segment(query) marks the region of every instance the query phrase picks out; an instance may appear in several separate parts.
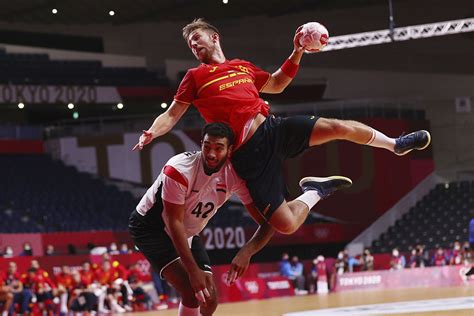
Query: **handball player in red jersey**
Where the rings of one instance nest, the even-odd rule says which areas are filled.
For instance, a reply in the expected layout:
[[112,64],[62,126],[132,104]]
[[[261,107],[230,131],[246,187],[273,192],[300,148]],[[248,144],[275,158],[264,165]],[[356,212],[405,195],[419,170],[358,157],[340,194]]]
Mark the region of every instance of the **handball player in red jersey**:
[[293,233],[305,220],[310,209],[321,199],[326,197],[334,191],[351,185],[350,179],[338,176],[326,178],[307,177],[299,181],[304,193],[293,201],[286,202],[286,188],[281,169],[284,160],[298,155],[308,148],[335,140],[345,140],[364,145],[386,149],[403,156],[412,150],[420,150],[426,148],[431,140],[430,134],[423,129],[398,138],[391,138],[376,130],[359,122],[310,116],[297,116],[282,118],[269,115],[269,106],[260,98],[259,93],[280,94],[290,83],[296,74],[305,48],[299,45],[302,27],[298,28],[293,39],[293,51],[280,68],[273,73],[269,73],[244,60],[237,59],[227,60],[220,44],[221,35],[217,28],[202,19],[197,19],[183,28],[183,37],[194,55],[201,63],[198,67],[188,70],[181,83],[171,105],[166,112],[157,117],[150,128],[142,134],[134,149],[141,149],[155,138],[163,135],[170,131],[192,104],[196,107],[206,122],[223,122],[229,124],[235,133],[236,140],[231,160],[237,174],[245,181],[254,202],[260,213],[277,231],[287,234]]

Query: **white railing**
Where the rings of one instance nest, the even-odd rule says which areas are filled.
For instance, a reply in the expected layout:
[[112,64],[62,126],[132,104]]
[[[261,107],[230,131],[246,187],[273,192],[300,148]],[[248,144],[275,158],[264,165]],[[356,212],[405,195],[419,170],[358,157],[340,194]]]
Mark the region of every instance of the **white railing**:
[[328,45],[322,52],[358,47],[401,41],[447,35],[474,31],[474,18],[467,18],[469,19],[464,19],[440,22],[402,27],[394,28],[392,33],[389,29],[344,35],[331,37],[330,38]]

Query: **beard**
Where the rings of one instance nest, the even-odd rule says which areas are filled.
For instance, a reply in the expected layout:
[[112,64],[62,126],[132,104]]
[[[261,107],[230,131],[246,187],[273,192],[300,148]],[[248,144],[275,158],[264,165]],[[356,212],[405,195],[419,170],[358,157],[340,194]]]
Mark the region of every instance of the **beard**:
[[210,64],[212,60],[212,56],[213,56],[215,51],[216,51],[215,45],[212,45],[212,46],[204,48],[204,52],[200,55],[198,53],[197,59],[203,63],[208,64]]
[[224,164],[225,163],[225,159],[221,160],[216,166],[212,167],[208,166],[205,159],[204,161],[203,159],[203,165],[204,171],[206,175],[210,175],[219,171]]

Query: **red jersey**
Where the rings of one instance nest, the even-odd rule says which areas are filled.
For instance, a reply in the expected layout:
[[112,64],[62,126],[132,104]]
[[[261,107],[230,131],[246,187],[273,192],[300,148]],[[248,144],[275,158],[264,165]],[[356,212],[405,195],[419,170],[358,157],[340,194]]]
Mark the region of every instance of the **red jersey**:
[[0,271],[0,287],[5,285],[6,283],[7,276],[6,275],[3,271]]
[[210,65],[202,64],[199,67],[188,70],[179,87],[174,99],[176,101],[188,104],[193,103],[207,123],[214,122],[224,122],[231,126],[234,132],[237,147],[241,144],[243,136],[244,127],[246,122],[260,113],[266,116],[269,114],[269,106],[259,97],[259,93],[271,77],[270,73],[264,71],[247,61],[236,59],[231,60],[227,60],[223,63]]
[[73,288],[74,282],[72,275],[68,274],[61,273],[56,276],[56,281],[58,285],[60,284],[64,286],[65,288],[70,290],[71,289]]
[[116,279],[120,278],[120,272],[113,268],[110,268],[110,269],[106,271],[101,269],[98,269],[95,271],[96,275],[96,279],[100,284],[105,285],[111,285]]
[[82,271],[80,272],[81,276],[81,282],[85,285],[87,286],[91,284],[95,281],[95,275],[93,271],[91,270],[87,271]]

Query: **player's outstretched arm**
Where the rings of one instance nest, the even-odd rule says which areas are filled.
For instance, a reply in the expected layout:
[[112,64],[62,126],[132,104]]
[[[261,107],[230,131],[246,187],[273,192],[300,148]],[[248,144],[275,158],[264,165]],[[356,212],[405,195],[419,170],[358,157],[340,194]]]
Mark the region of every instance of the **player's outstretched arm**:
[[163,113],[156,118],[150,128],[142,133],[137,144],[133,148],[132,150],[138,149],[141,150],[145,145],[149,144],[152,140],[169,132],[176,124],[184,114],[187,110],[189,108],[189,104],[183,103],[174,100],[168,110]]
[[[252,237],[239,251],[233,259],[231,265],[230,269],[227,274],[227,278],[226,281],[229,285],[234,283],[238,278],[242,276],[247,269],[250,262],[250,258],[263,248],[270,240],[273,235],[275,231],[268,222],[262,221]],[[247,210],[252,214],[256,211],[255,205],[251,204],[246,206]]]
[[296,75],[298,70],[301,59],[304,52],[304,47],[300,46],[299,40],[302,35],[301,29],[303,29],[301,25],[296,31],[293,40],[293,44],[294,46],[293,51],[289,57],[278,70],[274,72],[269,80],[261,92],[273,94],[281,93],[291,82]]

